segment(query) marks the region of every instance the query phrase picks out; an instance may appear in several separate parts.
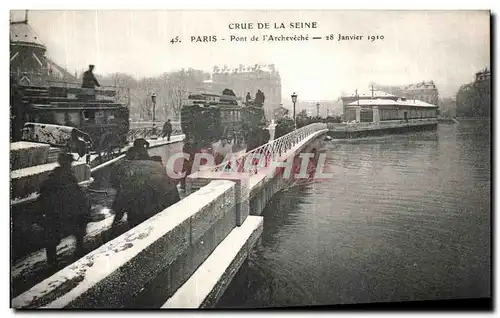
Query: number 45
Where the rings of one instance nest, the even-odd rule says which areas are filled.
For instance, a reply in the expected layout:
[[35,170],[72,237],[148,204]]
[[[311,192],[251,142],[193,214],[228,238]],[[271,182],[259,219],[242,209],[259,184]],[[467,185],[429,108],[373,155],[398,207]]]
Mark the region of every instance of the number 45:
[[179,37],[177,36],[174,38],[170,40],[172,41],[170,41],[172,44],[180,42]]

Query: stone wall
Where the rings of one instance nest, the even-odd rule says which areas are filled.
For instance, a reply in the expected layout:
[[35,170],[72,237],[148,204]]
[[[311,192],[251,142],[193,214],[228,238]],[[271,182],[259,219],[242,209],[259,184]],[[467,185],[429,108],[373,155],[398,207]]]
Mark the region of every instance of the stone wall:
[[[50,163],[11,171],[11,199],[19,199],[24,198],[33,193],[39,192],[42,184],[53,170],[58,166],[58,163]],[[90,167],[84,162],[79,161],[73,162],[72,167],[73,173],[79,183],[90,179]]]
[[50,145],[46,144],[27,142],[22,141],[18,142],[11,143],[10,148],[10,170],[16,170],[33,166],[40,165],[48,163],[48,160]]
[[17,308],[36,308],[40,307],[57,308],[158,308],[178,290],[208,258],[218,246],[236,228],[236,182],[220,180],[215,181],[113,240],[95,250],[71,265],[63,269],[12,300],[12,307]]

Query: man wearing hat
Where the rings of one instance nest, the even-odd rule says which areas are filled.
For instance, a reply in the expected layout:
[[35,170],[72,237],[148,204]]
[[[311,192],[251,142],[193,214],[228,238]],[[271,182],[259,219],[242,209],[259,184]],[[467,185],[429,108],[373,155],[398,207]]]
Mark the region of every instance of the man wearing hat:
[[148,155],[149,142],[147,142],[144,138],[140,138],[135,140],[132,147],[128,149],[127,153],[126,154],[126,159],[131,160],[149,160],[150,158],[149,153]]
[[68,153],[61,153],[58,158],[59,166],[55,168],[44,182],[41,187],[39,200],[44,218],[43,226],[44,228],[46,252],[48,265],[52,265],[57,263],[57,246],[66,235],[71,235],[75,236],[76,242],[76,255],[79,256],[83,254],[83,240],[86,233],[86,228],[87,224],[90,220],[90,215],[91,209],[90,202],[78,183],[72,172],[71,166],[74,159],[72,154]]
[[[82,88],[90,89],[94,90],[96,86],[97,87],[100,87],[100,85],[93,73],[94,67],[94,65],[89,65],[89,66],[88,70],[83,73],[82,86]],[[95,91],[89,91],[87,95],[89,99],[91,99],[95,100]]]

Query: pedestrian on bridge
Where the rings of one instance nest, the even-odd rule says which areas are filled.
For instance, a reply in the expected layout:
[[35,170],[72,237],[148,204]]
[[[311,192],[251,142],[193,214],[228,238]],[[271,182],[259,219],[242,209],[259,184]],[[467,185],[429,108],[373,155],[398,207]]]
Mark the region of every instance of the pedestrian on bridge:
[[42,225],[44,229],[45,242],[47,261],[49,265],[53,265],[57,263],[57,246],[66,235],[73,235],[76,240],[76,247],[75,256],[82,256],[84,251],[83,243],[87,225],[90,221],[91,207],[90,202],[86,195],[80,187],[74,175],[73,175],[71,166],[74,159],[71,153],[61,153],[58,158],[59,166],[55,168],[41,186],[39,201],[43,214],[43,220]]
[[216,165],[217,165],[223,162],[223,161],[228,155],[232,154],[232,146],[228,141],[227,137],[222,137],[221,140],[214,145],[214,151],[213,151],[215,159],[214,160]]
[[172,125],[170,119],[169,120],[168,118],[163,127],[162,135],[163,139],[166,135],[167,137],[167,141],[170,141],[170,139],[172,132]]

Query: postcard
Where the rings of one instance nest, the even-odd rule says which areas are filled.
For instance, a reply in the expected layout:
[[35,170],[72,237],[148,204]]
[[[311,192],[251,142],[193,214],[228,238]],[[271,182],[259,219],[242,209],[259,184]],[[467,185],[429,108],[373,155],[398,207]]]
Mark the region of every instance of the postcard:
[[15,309],[64,308],[90,309],[265,308],[436,308],[491,308],[491,258],[491,12],[483,11],[187,10],[18,10],[10,12],[10,145],[11,307]]

